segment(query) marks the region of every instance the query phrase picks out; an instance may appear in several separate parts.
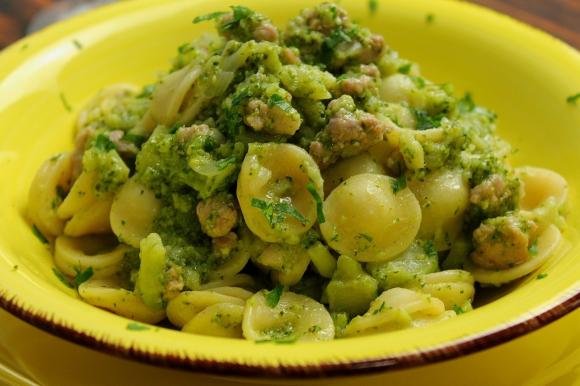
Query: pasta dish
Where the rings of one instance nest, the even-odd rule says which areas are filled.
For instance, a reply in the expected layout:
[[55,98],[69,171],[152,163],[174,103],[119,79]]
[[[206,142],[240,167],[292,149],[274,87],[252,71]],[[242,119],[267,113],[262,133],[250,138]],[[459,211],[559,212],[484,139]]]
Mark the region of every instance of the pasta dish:
[[208,34],[180,46],[170,68],[155,83],[141,87],[119,83],[102,89],[78,114],[74,147],[45,161],[30,186],[28,216],[37,235],[49,242],[54,255],[55,275],[88,303],[134,320],[127,328],[166,321],[183,332],[266,342],[322,341],[422,326],[470,313],[477,287],[504,285],[536,271],[560,243],[567,183],[557,172],[537,167],[512,167],[508,160],[513,149],[496,134],[496,114],[476,104],[471,95],[457,96],[451,84],[437,84],[422,76],[418,64],[401,57],[381,37],[356,23],[337,4],[325,3],[304,10],[280,30],[265,16],[243,6],[194,18],[194,23],[214,23],[218,34]]

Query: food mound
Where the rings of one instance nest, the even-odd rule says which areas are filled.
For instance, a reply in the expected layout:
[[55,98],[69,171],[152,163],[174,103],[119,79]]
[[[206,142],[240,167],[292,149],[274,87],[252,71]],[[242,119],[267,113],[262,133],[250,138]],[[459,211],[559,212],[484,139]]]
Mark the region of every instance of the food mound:
[[327,2],[304,10],[281,31],[265,16],[243,6],[194,18],[195,23],[214,21],[218,34],[202,36],[179,47],[170,70],[155,83],[140,89],[126,84],[104,88],[78,115],[74,149],[45,161],[30,188],[28,214],[36,233],[49,240],[54,249],[55,274],[86,302],[140,322],[155,324],[167,319],[175,327],[190,333],[274,342],[319,341],[428,325],[472,310],[475,284],[498,286],[524,276],[538,268],[559,244],[564,221],[561,212],[567,193],[566,181],[555,172],[535,167],[512,168],[507,161],[511,147],[495,134],[496,114],[475,104],[470,94],[457,98],[450,84],[436,84],[422,77],[417,64],[402,58],[379,36],[353,22],[341,7]]

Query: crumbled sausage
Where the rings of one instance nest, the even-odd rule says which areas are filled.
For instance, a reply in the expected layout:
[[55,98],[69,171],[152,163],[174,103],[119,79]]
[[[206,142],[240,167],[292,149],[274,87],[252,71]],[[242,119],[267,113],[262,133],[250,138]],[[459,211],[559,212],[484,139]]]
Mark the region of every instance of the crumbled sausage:
[[473,232],[473,237],[475,248],[470,257],[474,263],[484,268],[491,269],[507,269],[521,264],[527,261],[530,256],[528,251],[532,241],[537,231],[537,225],[534,221],[522,219],[515,215],[508,215],[486,220]]
[[293,135],[299,129],[301,122],[300,115],[295,111],[285,111],[279,108],[271,107],[266,103],[259,99],[253,97],[248,103],[245,108],[244,122],[256,131],[265,131],[274,134],[280,134]]
[[227,235],[236,224],[238,219],[238,214],[234,203],[235,199],[231,195],[221,193],[203,200],[199,202],[196,208],[196,212],[202,228],[202,231],[210,237],[221,237]]
[[238,238],[235,232],[230,232],[224,236],[220,237],[213,238],[212,241],[213,252],[220,256],[224,257],[229,255],[234,248],[236,247]]
[[344,94],[347,94],[355,96],[361,95],[369,90],[376,89],[376,85],[373,78],[367,75],[363,75],[358,77],[347,78],[339,82],[340,91]]
[[280,55],[281,61],[285,64],[300,64],[301,62],[298,51],[295,49],[284,47],[281,51]]
[[331,119],[318,140],[312,142],[308,150],[320,167],[324,169],[339,159],[356,155],[364,151],[383,140],[385,134],[387,130],[387,124],[369,113],[358,111],[351,113],[341,108]]
[[116,130],[108,133],[108,137],[115,146],[119,154],[123,157],[135,157],[139,150],[135,144],[122,139],[124,138],[125,132],[121,130]]
[[184,286],[184,282],[182,274],[182,269],[178,266],[172,265],[165,273],[165,281],[164,292],[163,296],[164,300],[170,300],[176,297],[183,290]]
[[180,141],[185,143],[191,140],[196,137],[210,134],[210,130],[209,126],[205,124],[199,125],[193,125],[179,128],[176,132],[176,138]]
[[274,26],[268,21],[264,21],[254,30],[253,35],[256,41],[265,41],[276,42],[278,39],[278,31],[275,26]]
[[471,189],[470,194],[470,203],[480,208],[485,213],[485,217],[495,217],[507,211],[515,209],[519,196],[519,183],[517,179],[511,179],[499,174],[493,174],[478,185]]
[[375,78],[379,78],[381,75],[380,71],[376,65],[374,64],[361,64],[359,70],[360,68],[360,72],[371,77]]

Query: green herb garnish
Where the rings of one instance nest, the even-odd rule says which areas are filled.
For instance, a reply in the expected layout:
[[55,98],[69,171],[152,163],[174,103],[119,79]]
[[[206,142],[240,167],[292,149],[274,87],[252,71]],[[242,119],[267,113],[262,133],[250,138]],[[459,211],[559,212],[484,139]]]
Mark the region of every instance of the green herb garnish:
[[75,47],[79,50],[81,50],[83,48],[82,44],[77,40],[75,38],[72,42]]
[[395,194],[402,190],[406,188],[407,185],[406,176],[403,174],[391,181],[391,187],[394,194]]
[[430,116],[426,111],[417,109],[413,109],[416,120],[416,130],[425,130],[438,127],[440,126],[441,120],[443,117],[442,115],[438,115],[434,117]]
[[375,309],[372,314],[375,315],[379,314],[380,313],[384,310],[386,306],[385,302],[382,302],[379,308]]
[[198,16],[193,19],[193,23],[195,24],[206,21],[212,20],[223,16],[227,14],[227,12],[219,11],[215,12],[214,12],[204,15]]
[[537,255],[538,251],[538,239],[534,240],[528,249],[528,251],[529,255],[533,256]]
[[356,236],[359,238],[365,239],[366,241],[371,242],[373,241],[373,237],[365,233],[360,233]]
[[412,63],[408,63],[399,67],[397,71],[402,74],[409,74],[410,71],[412,67]]
[[229,30],[235,28],[243,20],[250,17],[255,12],[246,7],[242,6],[230,6],[233,11],[233,19],[222,26],[222,30]]
[[298,220],[301,224],[306,225],[308,221],[304,217],[294,206],[288,202],[283,201],[275,202],[267,201],[256,198],[252,198],[251,202],[251,206],[260,209],[273,229],[278,224],[284,221],[288,215]]
[[95,139],[93,143],[93,147],[94,147],[98,150],[100,150],[106,152],[116,149],[115,144],[111,141],[107,135],[103,134],[99,134]]
[[567,103],[571,104],[572,105],[576,105],[576,103],[580,98],[580,93],[578,93],[567,97],[566,99]]
[[134,322],[130,322],[126,325],[126,329],[132,331],[145,331],[150,329],[150,327],[140,323]]
[[547,277],[548,275],[548,273],[541,273],[537,275],[536,278],[537,280],[541,280]]
[[122,140],[132,143],[138,147],[140,147],[146,140],[145,136],[135,134],[125,133],[122,138]]
[[60,92],[59,96],[62,103],[64,107],[68,112],[72,112],[72,107],[67,100],[66,97],[63,92]]
[[284,98],[277,94],[274,94],[269,98],[268,103],[268,107],[272,108],[272,107],[276,106],[285,112],[289,113],[293,111],[293,108]]
[[378,0],[369,0],[368,2],[368,6],[370,14],[372,15],[376,14],[376,13],[378,9]]
[[306,188],[312,196],[313,197],[316,204],[318,222],[321,224],[325,223],[325,218],[323,210],[323,202],[314,185],[311,181],[306,184]]
[[88,280],[94,275],[94,271],[92,267],[88,267],[85,271],[82,271],[79,266],[79,268],[75,268],[76,275],[75,276],[73,280],[76,287],[77,287]]
[[279,285],[273,289],[265,294],[266,303],[268,307],[273,308],[277,306],[280,300],[283,291],[283,287]]
[[463,308],[459,306],[454,304],[452,307],[453,310],[457,315],[462,314],[466,312]]
[[465,94],[463,98],[459,99],[457,102],[457,108],[460,113],[465,113],[470,112],[474,110],[476,106],[474,102],[470,93],[469,92]]
[[437,257],[438,255],[437,251],[434,245],[433,240],[427,240],[424,245],[423,249],[426,255],[430,257]]
[[37,227],[33,223],[32,227],[32,231],[35,236],[44,244],[48,244],[48,240],[47,239]]
[[75,288],[74,286],[66,276],[56,268],[53,268],[52,270],[54,274],[59,280],[62,283],[69,288],[73,289]]
[[428,24],[432,24],[435,20],[435,15],[432,13],[428,13],[425,18],[425,22]]

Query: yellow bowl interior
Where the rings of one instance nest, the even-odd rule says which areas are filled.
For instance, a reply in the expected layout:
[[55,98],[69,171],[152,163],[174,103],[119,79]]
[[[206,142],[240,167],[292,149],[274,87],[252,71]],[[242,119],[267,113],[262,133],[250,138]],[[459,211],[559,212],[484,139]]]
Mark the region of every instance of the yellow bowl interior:
[[[0,294],[29,312],[75,330],[80,334],[116,347],[125,352],[131,347],[136,351],[174,356],[183,360],[206,359],[252,365],[298,365],[342,362],[406,354],[437,347],[501,329],[537,314],[577,293],[580,289],[579,240],[575,231],[580,223],[578,200],[580,153],[580,107],[566,103],[566,97],[580,91],[580,55],[575,50],[548,36],[505,17],[462,2],[414,0],[381,0],[376,15],[370,16],[365,1],[341,0],[354,19],[385,36],[386,42],[407,57],[420,63],[424,74],[435,82],[452,82],[458,93],[470,90],[477,102],[498,112],[500,133],[519,150],[513,158],[514,164],[548,167],[560,173],[570,182],[569,224],[564,243],[541,271],[549,274],[544,280],[536,280],[535,273],[513,285],[509,294],[458,318],[421,329],[313,344],[271,345],[185,334],[162,327],[140,332],[127,330],[128,320],[83,303],[53,275],[50,251],[34,237],[24,215],[30,182],[42,161],[56,153],[72,147],[75,112],[103,86],[118,82],[145,84],[154,80],[161,69],[167,69],[177,46],[212,28],[210,23],[192,25],[193,16],[227,8],[228,1],[192,0],[145,0],[137,2],[122,2],[57,25],[15,44],[0,55],[0,200]],[[239,2],[271,16],[278,26],[314,1],[299,0],[284,2],[250,0]],[[63,98],[71,105],[73,112],[65,110]],[[425,22],[428,14],[435,15],[432,23]]]

